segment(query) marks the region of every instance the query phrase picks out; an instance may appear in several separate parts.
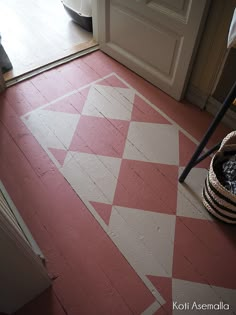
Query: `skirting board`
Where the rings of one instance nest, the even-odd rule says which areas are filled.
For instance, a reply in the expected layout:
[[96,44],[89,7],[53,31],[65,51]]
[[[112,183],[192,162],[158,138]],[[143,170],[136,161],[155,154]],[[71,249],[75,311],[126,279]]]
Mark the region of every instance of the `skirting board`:
[[[223,121],[226,125],[235,130],[236,128],[236,112],[231,109],[229,109],[224,116]],[[218,101],[214,99],[214,98],[210,96],[206,105],[206,110],[212,114],[215,115],[219,109],[222,104]]]
[[[190,85],[187,90],[186,93],[185,97],[188,101],[197,106],[208,111],[210,113],[214,115],[216,114],[222,104],[211,96],[209,96],[204,93],[194,86]],[[229,109],[225,115],[223,119],[224,123],[231,128],[235,129],[236,123],[236,112],[230,109]]]
[[200,90],[196,87],[192,85],[189,85],[186,91],[186,93],[185,98],[190,102],[195,105],[196,105],[202,109],[204,109],[206,105],[208,97],[208,95],[207,95]]

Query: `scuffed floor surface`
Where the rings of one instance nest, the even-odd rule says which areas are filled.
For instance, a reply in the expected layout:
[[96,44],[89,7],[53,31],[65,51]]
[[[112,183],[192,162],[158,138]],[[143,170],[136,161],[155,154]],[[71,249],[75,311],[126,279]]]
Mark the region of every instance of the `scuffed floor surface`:
[[[184,102],[178,103],[147,82],[102,53],[96,52],[12,87],[1,96],[0,159],[1,179],[46,257],[47,268],[54,280],[52,288],[16,314],[70,315],[91,314],[179,314],[182,310],[172,310],[173,302],[217,304],[221,301],[230,305],[230,311],[221,310],[221,314],[234,314],[236,310],[236,283],[235,279],[236,251],[236,236],[234,227],[223,224],[209,216],[201,204],[201,191],[209,163],[209,158],[194,168],[184,184],[178,184],[178,177],[210,122],[211,116]],[[213,145],[227,133],[228,129],[221,124],[211,141]],[[191,314],[199,314],[199,310],[192,310]]]

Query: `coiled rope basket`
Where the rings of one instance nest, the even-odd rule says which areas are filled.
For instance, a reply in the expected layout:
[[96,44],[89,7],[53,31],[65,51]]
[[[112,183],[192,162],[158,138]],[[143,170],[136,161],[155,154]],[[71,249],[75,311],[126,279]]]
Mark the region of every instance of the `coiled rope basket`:
[[232,193],[228,190],[220,183],[219,178],[219,174],[217,174],[217,169],[216,165],[227,153],[232,152],[236,152],[236,131],[233,131],[224,138],[221,144],[220,148],[215,154],[211,161],[209,171],[205,183],[202,196],[203,200],[203,204],[208,211],[213,215],[224,222],[232,224],[236,224],[236,195]]

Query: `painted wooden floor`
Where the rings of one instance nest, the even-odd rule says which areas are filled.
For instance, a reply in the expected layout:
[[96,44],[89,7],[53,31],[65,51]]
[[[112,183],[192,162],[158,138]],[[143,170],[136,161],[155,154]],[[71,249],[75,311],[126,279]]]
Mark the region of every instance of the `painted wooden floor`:
[[[226,314],[234,314],[236,307],[235,303],[236,285],[233,275],[236,261],[235,240],[235,228],[214,220],[202,207],[200,199],[201,191],[209,161],[204,161],[193,170],[184,185],[178,184],[178,177],[212,118],[206,113],[185,102],[179,103],[101,52],[97,52],[42,74],[10,88],[1,96],[0,117],[0,163],[1,179],[46,257],[46,266],[53,280],[53,287],[16,314],[76,315],[81,314],[180,314],[178,310],[172,311],[172,302],[229,303],[232,309]],[[211,141],[212,145],[221,139],[230,130],[221,124]]]
[[13,70],[4,75],[6,81],[10,79],[59,59],[63,58],[71,54],[81,51],[94,45],[92,33],[86,31],[73,22],[64,9],[60,0],[23,0],[19,1],[15,0],[8,1],[0,0],[0,10],[1,14],[0,23],[0,27],[2,38],[2,43],[13,65]]

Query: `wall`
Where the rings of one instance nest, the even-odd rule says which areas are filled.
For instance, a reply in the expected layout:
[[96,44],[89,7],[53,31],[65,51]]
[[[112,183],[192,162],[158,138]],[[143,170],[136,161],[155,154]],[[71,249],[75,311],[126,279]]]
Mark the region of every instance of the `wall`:
[[229,52],[220,77],[215,90],[214,89],[213,97],[220,102],[223,102],[229,91],[232,87],[235,81],[236,77],[236,71],[235,73],[236,67],[236,50],[235,48],[231,48]]
[[205,106],[209,98],[212,94],[219,79],[226,59],[228,54],[227,47],[227,40],[229,27],[236,4],[236,0],[212,0],[210,7],[209,12],[198,51],[190,78],[186,94],[186,98],[193,103],[201,107]]

